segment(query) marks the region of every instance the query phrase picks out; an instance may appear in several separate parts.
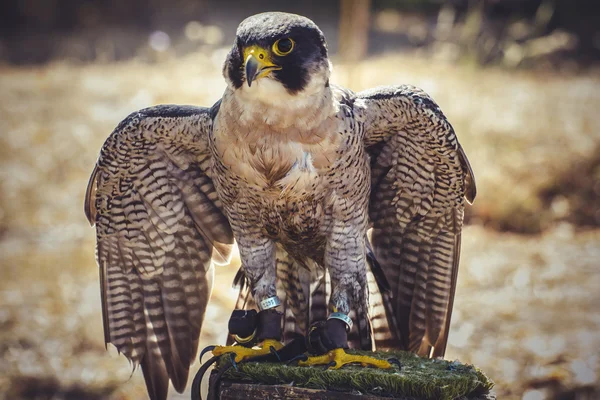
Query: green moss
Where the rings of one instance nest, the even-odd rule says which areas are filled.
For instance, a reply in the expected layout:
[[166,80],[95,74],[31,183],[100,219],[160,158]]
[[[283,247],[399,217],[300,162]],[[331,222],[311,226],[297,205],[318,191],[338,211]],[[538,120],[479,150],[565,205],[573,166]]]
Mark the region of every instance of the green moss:
[[[308,367],[288,366],[277,363],[262,363],[252,362],[239,364],[237,371],[231,367],[224,376],[229,379],[255,382],[265,384],[291,384],[300,387],[347,391],[357,390],[363,393],[392,396],[397,395],[416,397],[422,399],[433,399],[448,400],[485,394],[492,388],[493,382],[482,372],[473,366],[444,360],[434,360],[422,358],[410,353],[397,351],[391,352],[369,352],[350,350],[349,353],[372,355],[384,359],[392,357],[399,359],[402,365],[401,369],[384,370],[350,365],[338,370],[326,370],[322,367]],[[219,368],[230,362],[227,356],[223,356],[219,362]]]

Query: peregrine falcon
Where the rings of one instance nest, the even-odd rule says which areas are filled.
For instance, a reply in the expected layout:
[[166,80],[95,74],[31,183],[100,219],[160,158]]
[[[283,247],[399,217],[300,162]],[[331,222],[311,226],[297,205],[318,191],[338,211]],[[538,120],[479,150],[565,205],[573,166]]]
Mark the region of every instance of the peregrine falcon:
[[347,347],[405,349],[428,357],[444,356],[456,284],[465,199],[471,204],[476,194],[473,173],[452,127],[436,103],[423,90],[407,85],[381,87],[357,93],[330,83],[331,65],[323,32],[310,20],[299,15],[271,12],[250,16],[239,25],[234,43],[222,69],[227,86],[221,99],[210,108],[170,105],[150,107],[131,114],[116,127],[103,146],[88,185],[85,204],[86,217],[96,228],[105,341],[114,345],[136,366],[141,365],[151,399],[165,399],[170,380],[177,391],[183,391],[198,348],[199,336],[212,287],[214,265],[228,262],[235,239],[241,257],[239,309],[258,309],[257,347],[223,346],[213,349],[213,354],[233,352],[239,360],[280,346],[292,333],[306,333],[315,321],[324,320],[333,344],[329,359],[309,358],[304,365],[332,361],[335,368],[356,360],[342,350]]

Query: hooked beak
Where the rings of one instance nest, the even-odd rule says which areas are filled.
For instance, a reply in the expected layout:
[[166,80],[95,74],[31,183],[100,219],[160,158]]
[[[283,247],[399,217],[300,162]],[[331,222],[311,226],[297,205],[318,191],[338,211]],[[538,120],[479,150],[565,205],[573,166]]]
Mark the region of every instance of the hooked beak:
[[246,80],[250,88],[252,82],[267,75],[274,70],[279,70],[282,68],[272,62],[268,53],[263,49],[256,46],[252,46],[245,51],[245,70]]

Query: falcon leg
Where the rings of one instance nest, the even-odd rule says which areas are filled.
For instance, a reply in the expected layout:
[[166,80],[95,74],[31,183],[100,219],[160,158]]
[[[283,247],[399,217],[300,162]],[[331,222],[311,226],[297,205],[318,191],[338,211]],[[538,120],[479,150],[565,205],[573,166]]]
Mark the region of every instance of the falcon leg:
[[[237,343],[236,345],[228,346],[215,346],[211,348],[213,356],[218,356],[229,353],[235,354],[235,362],[241,362],[256,357],[266,355],[271,353],[275,353],[283,347],[281,341],[281,322],[282,314],[272,308],[261,310],[258,314],[255,310],[234,310],[229,322],[229,331],[234,337]],[[279,304],[275,297],[268,299],[273,304]]]
[[358,363],[364,366],[371,366],[384,369],[388,369],[393,366],[387,361],[368,356],[349,354],[344,350],[348,348],[347,335],[351,330],[353,324],[348,315],[353,307],[356,311],[360,329],[364,337],[368,335],[368,300],[366,272],[366,250],[364,230],[367,221],[362,218],[366,213],[359,205],[347,209],[347,215],[342,215],[339,221],[336,221],[326,247],[325,256],[325,263],[330,272],[332,287],[331,299],[333,310],[327,321],[313,326],[309,332],[309,350],[318,356],[308,358],[298,364],[303,366],[318,365],[326,365],[330,368],[338,369],[347,364]]
[[369,356],[349,354],[344,351],[348,348],[347,341],[347,331],[349,330],[351,323],[350,319],[344,314],[340,313],[332,313],[327,322],[318,324],[312,327],[309,333],[308,341],[310,350],[320,355],[309,357],[305,361],[300,361],[298,365],[303,366],[325,365],[331,369],[338,369],[347,364],[359,364],[365,367],[370,366],[383,369],[388,369],[393,367],[390,361],[379,359]]
[[260,229],[259,224],[248,219],[239,218],[232,221],[232,227],[237,237],[241,260],[254,297],[261,311],[257,313],[255,310],[235,310],[229,322],[229,331],[234,337],[238,344],[231,346],[215,346],[212,350],[213,355],[217,356],[228,353],[235,353],[235,363],[255,357],[279,351],[283,346],[281,342],[282,330],[281,324],[282,314],[274,309],[281,303],[276,295],[276,272],[275,245],[273,241],[263,236]]

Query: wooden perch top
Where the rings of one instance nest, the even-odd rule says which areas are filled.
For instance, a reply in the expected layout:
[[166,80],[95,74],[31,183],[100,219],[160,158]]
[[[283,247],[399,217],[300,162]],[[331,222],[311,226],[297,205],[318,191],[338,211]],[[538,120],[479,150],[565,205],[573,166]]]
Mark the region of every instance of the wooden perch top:
[[[398,358],[402,365],[402,369],[384,370],[354,366],[347,366],[338,370],[325,370],[321,367],[301,367],[275,363],[263,363],[251,362],[239,364],[237,372],[234,368],[229,368],[218,383],[215,372],[211,376],[211,382],[209,390],[209,399],[231,400],[236,399],[250,400],[257,399],[355,399],[368,400],[392,397],[409,400],[451,400],[455,399],[468,400],[491,400],[496,397],[490,393],[493,383],[485,374],[473,366],[454,361],[425,359],[407,352],[368,352],[349,350],[357,353],[368,354],[385,359],[392,357]],[[225,355],[218,363],[215,371],[220,370],[228,366],[229,361]]]
[[[281,399],[302,400],[324,399],[333,400],[376,400],[390,398],[386,397],[357,393],[336,391],[324,389],[312,389],[286,385],[267,385],[255,383],[241,382],[237,382],[225,379],[221,381],[218,387],[211,386],[212,392],[209,391],[209,399],[232,400],[277,400]],[[495,394],[488,393],[477,396],[469,397],[461,397],[461,399],[470,400],[496,400]],[[414,397],[399,395],[392,398],[399,400],[421,400]],[[216,373],[211,376],[211,380],[214,380]]]

